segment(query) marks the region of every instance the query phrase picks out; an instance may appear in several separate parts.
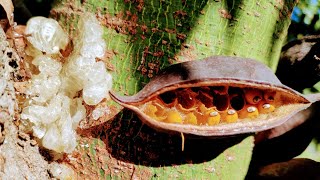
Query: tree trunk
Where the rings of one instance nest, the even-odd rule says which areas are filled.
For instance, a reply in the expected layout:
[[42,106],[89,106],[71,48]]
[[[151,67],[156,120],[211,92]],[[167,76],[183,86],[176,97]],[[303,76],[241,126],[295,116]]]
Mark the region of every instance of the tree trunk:
[[[113,89],[118,92],[130,95],[137,92],[154,76],[162,69],[173,63],[195,60],[215,55],[237,56],[255,59],[264,63],[275,71],[290,21],[290,15],[296,0],[283,1],[279,0],[256,1],[244,0],[153,0],[146,1],[140,0],[131,1],[123,0],[96,1],[92,0],[80,1],[67,1],[61,0],[54,3],[51,16],[59,21],[72,37],[77,27],[76,23],[79,16],[88,11],[96,14],[101,24],[105,26],[105,38],[107,45],[105,61],[113,75],[114,83]],[[246,174],[250,161],[253,145],[253,136],[241,136],[216,139],[186,137],[185,151],[181,151],[181,136],[170,135],[156,131],[144,125],[140,121],[131,111],[123,110],[112,119],[105,117],[95,122],[90,118],[86,119],[86,125],[77,131],[81,135],[77,150],[68,157],[68,163],[73,166],[80,178],[150,179],[152,178],[167,179],[177,178],[182,179],[209,179],[213,177],[219,179],[243,179]],[[108,104],[114,114],[121,110],[119,106],[112,102]]]

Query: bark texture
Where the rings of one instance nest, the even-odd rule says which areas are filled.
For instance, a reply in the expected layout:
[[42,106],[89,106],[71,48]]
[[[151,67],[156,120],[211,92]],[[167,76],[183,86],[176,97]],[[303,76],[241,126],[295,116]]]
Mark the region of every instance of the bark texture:
[[[154,76],[162,69],[173,63],[184,61],[195,60],[215,55],[221,55],[236,56],[255,59],[264,63],[275,71],[283,42],[286,36],[292,9],[296,2],[295,0],[284,1],[274,0],[261,1],[239,0],[219,0],[215,1],[207,0],[136,0],[132,1],[122,0],[96,1],[92,0],[80,1],[69,1],[59,0],[54,3],[51,16],[59,21],[72,37],[77,25],[78,17],[87,12],[95,13],[101,23],[105,28],[105,38],[107,45],[107,51],[104,60],[108,67],[112,71],[114,80],[114,90],[124,94],[135,94]],[[201,179],[243,179],[248,169],[253,147],[253,137],[239,136],[220,139],[210,139],[198,137],[185,137],[185,152],[181,151],[181,137],[158,132],[142,124],[140,120],[130,111],[124,109],[110,120],[111,115],[101,118],[97,121],[93,121],[89,115],[79,132],[79,145],[74,153],[63,158],[77,173],[79,178],[149,179],[153,178],[162,179],[190,179],[194,178]],[[115,115],[122,109],[111,101],[108,105]]]

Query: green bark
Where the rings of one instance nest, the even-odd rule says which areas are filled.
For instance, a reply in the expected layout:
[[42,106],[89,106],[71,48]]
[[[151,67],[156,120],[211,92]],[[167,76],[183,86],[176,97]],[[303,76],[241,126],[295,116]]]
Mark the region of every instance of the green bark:
[[[275,71],[282,45],[285,39],[290,21],[290,15],[296,0],[281,1],[275,0],[260,1],[240,0],[148,0],[125,1],[116,0],[100,1],[88,0],[83,2],[77,1],[67,2],[63,0],[55,2],[51,15],[65,25],[72,37],[78,16],[87,11],[96,13],[100,18],[101,23],[105,26],[105,39],[107,44],[108,62],[113,65],[114,91],[129,95],[137,92],[160,70],[172,63],[190,60],[196,60],[215,55],[237,56],[255,59],[264,63]],[[186,153],[176,150],[166,150],[173,153],[173,155],[160,148],[178,148],[182,145],[179,137],[156,132],[150,128],[142,127],[140,121],[129,111],[123,111],[113,121],[102,124],[107,129],[101,130],[100,126],[89,129],[95,134],[93,142],[105,143],[108,150],[107,154],[98,155],[95,148],[91,148],[91,163],[98,156],[105,158],[111,154],[114,158],[134,164],[136,172],[142,172],[147,178],[164,179],[172,178],[183,179],[201,178],[208,179],[215,177],[219,179],[240,179],[245,176],[250,159],[254,139],[250,137],[230,148],[223,149],[215,156],[210,156],[190,166],[192,159],[186,160],[186,157],[196,157],[197,151],[190,150],[197,142],[193,139],[186,147]],[[101,165],[93,164],[83,164],[84,167],[91,166],[103,177],[119,178],[130,177],[130,174],[122,173],[117,175],[111,172],[110,168],[102,168]],[[160,160],[149,160],[148,153],[156,156]],[[89,153],[90,148],[80,150]],[[218,142],[214,140],[205,140],[214,143]],[[169,159],[178,156],[178,160]],[[205,153],[210,154],[210,148]],[[188,152],[195,154],[187,156]],[[174,167],[170,164],[180,164]],[[198,138],[198,142],[204,141]],[[218,148],[221,144],[215,144]]]

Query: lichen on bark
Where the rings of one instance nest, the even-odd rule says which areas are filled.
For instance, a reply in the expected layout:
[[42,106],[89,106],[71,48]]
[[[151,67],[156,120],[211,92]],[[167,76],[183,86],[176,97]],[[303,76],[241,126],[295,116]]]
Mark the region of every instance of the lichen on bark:
[[14,49],[10,47],[5,34],[2,28],[0,28],[0,101],[0,179],[30,179],[37,177],[41,179],[46,179],[50,177],[46,170],[49,169],[48,164],[41,155],[35,141],[30,139],[29,135],[26,134],[17,127],[18,122],[17,119],[19,111],[15,88],[18,88],[19,70],[19,65],[21,61],[18,55]]

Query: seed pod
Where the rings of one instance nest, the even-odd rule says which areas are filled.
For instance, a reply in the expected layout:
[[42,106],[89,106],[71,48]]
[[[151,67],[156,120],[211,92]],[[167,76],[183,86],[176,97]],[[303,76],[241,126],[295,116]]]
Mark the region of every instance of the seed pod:
[[190,109],[190,108],[194,107],[194,106],[196,102],[195,98],[196,94],[197,93],[195,93],[190,89],[185,89],[178,91],[177,94],[178,103],[184,108],[186,109]]
[[213,86],[215,87],[211,87],[211,91],[212,90],[214,94],[225,95],[229,94],[228,93],[229,87],[227,86]]
[[[298,112],[308,107],[314,101],[318,99],[317,95],[312,98],[306,97],[281,83],[270,69],[263,64],[254,60],[236,57],[231,57],[215,56],[203,60],[186,62],[170,66],[153,79],[139,92],[132,96],[120,96],[111,92],[111,96],[115,101],[137,113],[142,121],[158,130],[161,130],[205,136],[220,136],[261,131],[272,128],[281,124]],[[164,94],[175,94],[172,98],[169,103],[175,101],[179,96],[179,92],[185,92],[192,91],[199,94],[199,91],[193,91],[196,89],[206,89],[205,95],[213,97],[213,106],[221,116],[221,121],[216,121],[210,125],[204,113],[208,108],[202,102],[203,94],[200,96],[192,96],[191,104],[183,104],[193,111],[184,112],[163,103],[162,106],[166,107],[169,113],[163,115],[169,117],[170,122],[164,121],[160,121],[147,115],[144,108],[146,104],[152,103],[155,97],[160,97]],[[277,97],[272,103],[276,110],[263,114],[259,114],[254,116],[250,119],[233,118],[227,122],[223,119],[224,113],[231,109],[238,115],[241,109],[234,110],[228,101],[216,100],[216,95],[229,97],[228,90],[231,88],[242,90],[243,96],[246,102],[244,104],[250,105],[252,98],[248,100],[244,97],[250,97],[246,93],[250,90],[260,93],[262,101],[264,92],[276,92]],[[182,122],[188,113],[193,113],[198,119],[196,125],[190,123]],[[179,114],[171,113],[176,110]]]
[[213,107],[213,98],[214,97],[210,96],[210,94],[200,91],[199,90],[198,95],[196,98],[207,107],[210,108],[208,107]]
[[256,104],[260,102],[262,100],[263,96],[261,91],[257,89],[245,89],[245,97],[246,101],[250,104]]
[[164,93],[159,95],[159,99],[161,99],[164,103],[169,105],[171,106],[175,105],[175,101],[177,101],[176,97],[177,99],[177,97],[175,92],[170,91],[168,92],[164,92]]
[[277,100],[277,93],[274,91],[266,91],[264,94],[264,100],[267,102],[271,102],[275,101],[276,98]]
[[214,96],[214,106],[218,109],[216,110],[223,111],[227,110],[230,104],[229,95],[227,94],[224,95],[216,94]]
[[246,103],[246,102],[243,96],[243,92],[242,89],[238,88],[229,88],[229,100],[231,108],[236,109],[234,110],[239,110],[243,109]]

